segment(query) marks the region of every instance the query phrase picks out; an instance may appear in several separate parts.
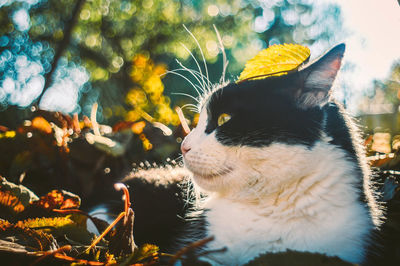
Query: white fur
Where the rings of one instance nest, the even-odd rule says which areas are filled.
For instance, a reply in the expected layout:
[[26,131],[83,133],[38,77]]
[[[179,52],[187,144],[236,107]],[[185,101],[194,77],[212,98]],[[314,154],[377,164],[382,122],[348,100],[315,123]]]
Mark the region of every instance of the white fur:
[[288,249],[322,253],[332,256],[337,256],[344,260],[354,263],[362,262],[367,235],[374,226],[367,208],[357,200],[359,196],[355,187],[361,177],[356,172],[356,165],[348,160],[344,151],[328,143],[326,138],[317,143],[311,149],[301,145],[289,145],[276,143],[263,148],[241,147],[228,147],[221,144],[215,139],[215,133],[204,134],[208,114],[203,110],[200,117],[198,126],[185,139],[183,145],[190,149],[184,156],[185,165],[193,172],[195,183],[210,195],[204,205],[208,225],[208,234],[216,237],[208,247],[212,249],[228,248],[226,253],[211,253],[207,258],[212,264],[241,265],[264,253],[284,251]]

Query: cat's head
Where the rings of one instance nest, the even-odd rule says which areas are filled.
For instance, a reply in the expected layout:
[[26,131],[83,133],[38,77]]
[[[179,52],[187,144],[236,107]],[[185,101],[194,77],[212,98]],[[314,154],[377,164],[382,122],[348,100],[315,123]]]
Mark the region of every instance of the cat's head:
[[257,80],[251,80],[238,83],[232,83],[216,90],[207,97],[202,106],[198,124],[184,140],[181,147],[185,166],[193,173],[195,182],[204,190],[222,192],[239,190],[246,186],[250,186],[257,182],[257,175],[263,175],[267,166],[271,174],[271,183],[275,182],[273,172],[284,167],[284,156],[291,157],[287,150],[281,148],[290,145],[294,148],[290,152],[297,152],[312,147],[314,143],[322,138],[321,125],[324,118],[321,107],[328,102],[331,88],[340,67],[345,48],[345,44],[340,44],[312,63],[295,72],[286,75]]

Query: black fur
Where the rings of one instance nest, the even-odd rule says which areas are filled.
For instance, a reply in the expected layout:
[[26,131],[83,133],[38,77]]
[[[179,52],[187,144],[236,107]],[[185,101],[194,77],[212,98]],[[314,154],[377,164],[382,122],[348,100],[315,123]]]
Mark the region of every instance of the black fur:
[[[323,112],[319,106],[306,109],[299,107],[294,97],[289,93],[293,92],[292,88],[299,84],[299,75],[295,73],[287,76],[270,78],[262,80],[249,81],[238,84],[233,83],[217,91],[211,95],[207,105],[208,121],[206,133],[210,133],[216,129],[216,137],[222,144],[232,146],[242,145],[258,147],[263,146],[267,146],[274,142],[280,142],[290,144],[303,144],[311,147],[316,141],[320,139],[321,125],[323,117]],[[217,121],[220,114],[227,113],[233,117],[221,127],[217,127]]]
[[326,118],[324,130],[326,134],[333,139],[329,142],[332,144],[339,147],[348,152],[349,155],[353,157],[357,157],[357,156],[350,130],[346,124],[346,120],[345,120],[342,108],[336,104],[332,102],[330,102],[323,107],[323,109],[326,114]]

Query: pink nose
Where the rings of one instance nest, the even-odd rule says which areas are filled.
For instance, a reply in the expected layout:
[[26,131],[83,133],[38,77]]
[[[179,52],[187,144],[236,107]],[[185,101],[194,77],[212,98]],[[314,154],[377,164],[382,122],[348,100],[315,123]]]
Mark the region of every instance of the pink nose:
[[191,148],[189,147],[188,146],[184,141],[181,146],[181,150],[183,155],[184,155],[189,151],[190,151]]

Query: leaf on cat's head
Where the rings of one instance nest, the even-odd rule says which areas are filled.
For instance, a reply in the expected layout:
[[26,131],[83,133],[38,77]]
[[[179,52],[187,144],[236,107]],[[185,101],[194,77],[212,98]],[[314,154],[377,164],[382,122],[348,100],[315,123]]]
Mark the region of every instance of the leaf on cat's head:
[[247,62],[244,69],[241,73],[237,82],[256,79],[263,79],[272,76],[277,76],[284,75],[299,68],[303,64],[307,62],[310,56],[310,51],[308,47],[303,46],[296,44],[284,44],[282,45],[273,45],[260,52],[254,57]]

